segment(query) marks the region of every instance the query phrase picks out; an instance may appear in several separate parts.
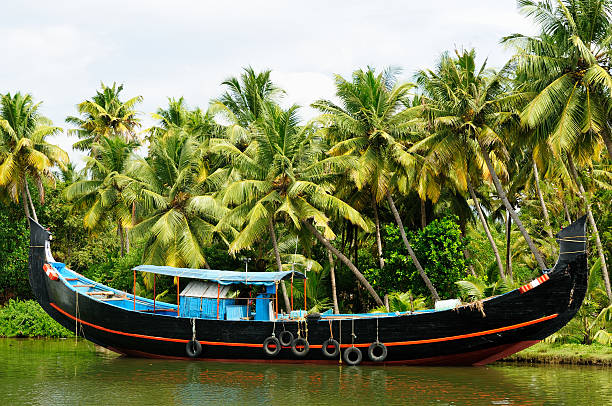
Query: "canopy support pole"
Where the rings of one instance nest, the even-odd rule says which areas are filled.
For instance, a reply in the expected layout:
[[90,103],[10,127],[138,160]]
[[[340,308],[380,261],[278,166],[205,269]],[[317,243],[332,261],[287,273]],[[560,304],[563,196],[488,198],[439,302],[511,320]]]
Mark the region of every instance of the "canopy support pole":
[[279,282],[277,280],[275,283],[275,320],[278,319],[278,286]]
[[153,299],[153,309],[155,314],[156,308],[156,274],[153,274],[154,279],[153,282],[154,282],[153,285],[154,296]]
[[179,293],[180,289],[180,277],[177,277],[177,318],[180,312],[180,297]]
[[304,279],[304,284],[303,282],[304,288],[304,310],[306,313],[307,309],[307,304],[306,287],[306,279]]
[[293,311],[294,305],[293,287],[293,275],[292,273],[291,284],[291,307],[290,312]]
[[136,309],[136,296],[135,292],[136,278],[136,270],[134,270],[133,273],[133,306],[134,312]]
[[220,295],[220,285],[218,282],[218,286],[217,303],[217,320],[219,320],[219,311]]

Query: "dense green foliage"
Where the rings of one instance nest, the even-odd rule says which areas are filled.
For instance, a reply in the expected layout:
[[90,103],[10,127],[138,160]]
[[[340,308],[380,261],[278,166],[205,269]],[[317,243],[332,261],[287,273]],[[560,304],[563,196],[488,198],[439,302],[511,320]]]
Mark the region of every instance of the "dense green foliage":
[[62,327],[45,312],[36,301],[31,300],[19,301],[11,299],[4,306],[0,306],[0,337],[52,337],[57,338],[74,336],[71,332]]
[[[422,230],[417,230],[410,233],[410,242],[418,258],[437,289],[442,298],[452,298],[457,297],[457,289],[455,282],[465,277],[467,271],[466,260],[463,255],[464,244],[459,227],[454,217],[446,217],[432,221]],[[387,293],[396,291],[403,292],[410,290],[419,295],[426,295],[428,292],[415,267],[405,253],[404,246],[400,239],[399,231],[396,225],[387,224],[384,228],[383,238],[386,264],[384,269],[370,268],[364,273],[375,287],[382,292]]]
[[[339,311],[366,311],[383,305],[384,294],[392,295],[394,308],[421,303],[458,296],[471,301],[515,287],[553,264],[558,254],[553,232],[579,217],[589,213],[591,278],[587,300],[581,313],[557,338],[564,341],[606,342],[612,293],[607,266],[612,248],[612,168],[612,77],[609,72],[612,1],[588,0],[545,2],[519,1],[520,10],[535,21],[541,32],[531,37],[516,34],[503,39],[517,50],[510,63],[496,70],[478,62],[475,49],[459,49],[443,53],[437,65],[419,70],[413,83],[401,82],[396,69],[357,69],[347,78],[335,75],[335,100],[317,100],[311,105],[322,114],[304,124],[299,106],[281,107],[278,99],[284,92],[271,81],[270,71],[257,72],[250,67],[223,82],[224,94],[210,101],[207,109],[187,106],[183,98],[169,98],[167,107],[157,108],[155,125],[139,134],[141,96],[123,99],[123,85],[104,86],[77,107],[79,117],[68,117],[69,133],[80,137],[73,147],[86,152],[85,168],[76,172],[64,152],[44,139],[60,130],[37,113],[38,109],[29,94],[2,95],[0,120],[0,248],[3,254],[0,301],[27,296],[27,214],[52,229],[54,256],[78,272],[121,290],[132,290],[132,266],[141,263],[242,270],[244,258],[254,259],[249,266],[259,271],[282,269],[310,270],[307,305],[320,311],[337,301]],[[136,293],[152,297],[152,277],[138,275]],[[160,277],[157,294],[172,290],[173,279]],[[290,303],[282,284],[284,306]]]
[[28,265],[29,237],[26,223],[21,214],[12,204],[4,204],[0,202],[0,252],[2,255],[0,270],[0,303],[14,297],[27,298],[31,297],[28,278]]

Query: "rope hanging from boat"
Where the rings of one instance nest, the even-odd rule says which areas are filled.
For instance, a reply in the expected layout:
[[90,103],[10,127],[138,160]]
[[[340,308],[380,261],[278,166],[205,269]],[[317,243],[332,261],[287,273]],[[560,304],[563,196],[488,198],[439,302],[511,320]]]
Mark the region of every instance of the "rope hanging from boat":
[[79,292],[75,289],[75,343],[78,341],[79,327],[80,324],[80,330],[81,334],[85,339],[85,335],[82,323],[79,323],[80,319],[80,315],[79,300],[78,301],[79,296]]
[[[341,350],[342,346],[342,321],[340,318],[339,323],[339,340],[340,348]],[[342,365],[342,351],[340,350],[339,353],[339,364]]]

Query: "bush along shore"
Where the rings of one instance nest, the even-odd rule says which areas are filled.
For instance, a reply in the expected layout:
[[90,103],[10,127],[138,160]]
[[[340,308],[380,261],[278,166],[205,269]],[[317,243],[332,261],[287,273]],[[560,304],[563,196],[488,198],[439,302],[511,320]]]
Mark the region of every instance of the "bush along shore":
[[41,307],[37,302],[33,300],[19,301],[10,299],[5,305],[0,307],[0,337],[31,338],[59,338],[74,337],[73,333],[63,327],[49,316]]
[[561,364],[586,365],[595,365],[612,367],[612,347],[599,344],[583,345],[585,344],[564,344],[541,342],[533,346],[502,360],[502,362],[528,363]]

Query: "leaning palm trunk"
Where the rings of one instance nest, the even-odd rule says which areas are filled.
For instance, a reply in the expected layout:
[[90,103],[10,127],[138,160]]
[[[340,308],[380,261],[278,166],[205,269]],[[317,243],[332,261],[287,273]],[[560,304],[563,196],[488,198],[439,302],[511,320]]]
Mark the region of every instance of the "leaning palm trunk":
[[[279,272],[282,272],[282,264],[279,251],[276,237],[274,227],[274,221],[272,217],[269,218],[268,226],[273,246],[277,267]],[[291,307],[285,284],[282,280],[280,284],[282,293],[285,309],[289,314],[291,310]]]
[[[26,184],[24,183],[21,188],[22,199],[23,207],[24,205],[24,210],[26,217],[26,221],[30,216],[29,204],[28,202],[27,195],[25,190]],[[29,226],[29,222],[28,220],[28,224]]]
[[512,220],[509,214],[507,214],[506,225],[506,274],[511,280],[513,277],[512,270],[512,266],[511,243],[511,228]]
[[483,157],[485,161],[494,184],[497,192],[506,209],[521,232],[525,240],[536,260],[541,270],[546,270],[547,268],[545,263],[541,255],[517,214],[510,203],[498,177],[497,176],[492,163],[488,150],[484,145],[479,137],[476,137]]
[[120,249],[120,253],[121,257],[125,257],[125,242],[124,237],[123,227],[121,223],[121,220],[117,220],[117,233],[120,239],[120,245],[121,245]]
[[335,268],[333,256],[331,251],[329,249],[328,252],[328,258],[330,266],[330,275],[332,292],[332,296],[334,311],[335,314],[339,314],[339,309],[336,290],[335,272]]
[[28,201],[30,206],[33,219],[37,222],[38,222],[38,220],[34,205],[32,200],[27,180],[24,180],[24,186],[27,196]]
[[420,275],[435,301],[441,300],[435,288],[428,277],[417,258],[413,250],[408,241],[403,225],[403,223],[396,208],[390,193],[391,192],[387,191],[387,199],[390,207],[400,231],[401,236],[405,246],[408,251],[411,258]]
[[535,181],[535,186],[536,190],[542,210],[545,224],[546,231],[548,235],[551,240],[553,237],[552,229],[549,218],[549,214],[546,206],[540,186],[539,174],[538,170],[537,165],[533,159],[532,164]]
[[426,207],[426,203],[424,199],[420,198],[420,204],[421,224],[421,228],[424,229],[427,225]]
[[500,276],[503,281],[506,281],[506,277],[501,259],[498,248],[493,238],[489,228],[488,223],[482,211],[482,209],[476,196],[472,185],[468,175],[467,184],[469,193],[476,208],[478,215],[488,239],[494,253]]
[[595,241],[601,264],[601,270],[607,295],[610,303],[612,304],[612,293],[608,271],[605,256],[602,245],[598,229],[592,213],[590,202],[585,192],[585,190],[579,178],[578,174],[572,158],[568,153],[567,158],[572,178],[578,187],[578,193],[579,197],[583,202],[585,206],[588,220],[595,236]]
[[347,257],[340,252],[311,224],[308,221],[302,220],[302,222],[311,233],[330,251],[348,267],[354,274],[358,280],[366,289],[373,298],[378,306],[382,306],[384,305],[378,294],[376,292],[371,285],[363,275]]
[[129,238],[128,229],[124,227],[123,231],[125,235],[124,237],[125,247],[125,253],[128,254],[129,254],[130,248],[130,242]]
[[612,139],[609,134],[607,129],[604,129],[601,134],[602,138],[607,149],[608,155],[610,160],[612,160]]
[[375,197],[374,193],[371,194],[372,203],[372,207],[374,216],[376,232],[376,237],[377,251],[380,269],[383,269],[384,265],[384,260],[382,246],[380,227],[380,223],[378,213],[378,204]]

